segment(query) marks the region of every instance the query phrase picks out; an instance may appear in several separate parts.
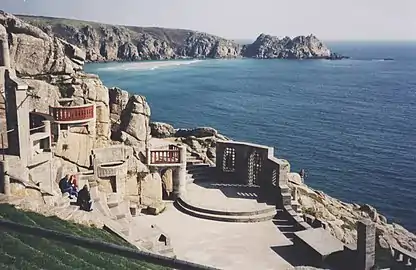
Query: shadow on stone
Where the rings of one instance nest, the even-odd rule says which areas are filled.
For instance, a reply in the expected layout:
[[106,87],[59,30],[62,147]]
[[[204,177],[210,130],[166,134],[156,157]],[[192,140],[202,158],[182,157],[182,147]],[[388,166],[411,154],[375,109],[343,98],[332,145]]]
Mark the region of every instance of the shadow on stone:
[[295,267],[298,266],[305,266],[310,265],[310,261],[311,261],[307,253],[302,252],[298,249],[296,249],[294,245],[290,245],[286,246],[275,246],[270,248],[285,260]]
[[275,205],[268,197],[264,192],[259,186],[251,186],[240,184],[229,184],[214,182],[194,182],[194,184],[206,189],[216,189],[222,192],[227,198],[246,199],[256,200],[260,203],[265,203],[269,205]]

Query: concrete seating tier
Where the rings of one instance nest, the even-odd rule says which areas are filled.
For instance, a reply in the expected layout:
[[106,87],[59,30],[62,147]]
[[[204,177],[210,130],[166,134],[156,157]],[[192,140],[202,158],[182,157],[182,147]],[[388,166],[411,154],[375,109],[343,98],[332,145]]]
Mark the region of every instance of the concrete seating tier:
[[223,184],[212,182],[199,182],[197,183],[189,183],[187,187],[187,195],[179,198],[175,203],[177,209],[189,215],[200,218],[225,222],[261,222],[273,219],[277,213],[276,207],[265,203],[260,200],[257,194],[260,191],[258,187],[253,186],[230,184]]
[[182,198],[178,198],[179,203],[186,208],[196,212],[198,212],[211,215],[226,216],[254,216],[266,214],[271,214],[275,215],[276,213],[276,209],[275,207],[271,207],[252,211],[228,211],[226,210],[222,211],[204,208],[202,207],[198,207],[186,202],[186,200]]

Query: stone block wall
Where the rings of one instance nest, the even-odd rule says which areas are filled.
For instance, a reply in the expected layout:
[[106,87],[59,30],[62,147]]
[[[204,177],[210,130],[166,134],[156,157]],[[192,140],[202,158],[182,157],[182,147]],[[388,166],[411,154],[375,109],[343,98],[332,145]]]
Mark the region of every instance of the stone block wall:
[[288,217],[295,225],[296,231],[313,228],[303,220],[293,209],[291,204],[292,198],[290,190],[288,186],[288,176],[290,172],[290,165],[288,161],[274,157],[274,148],[266,146],[248,143],[231,141],[217,141],[216,150],[216,166],[217,176],[219,180],[225,183],[229,183],[260,186],[261,196],[277,206],[279,208],[283,209]]

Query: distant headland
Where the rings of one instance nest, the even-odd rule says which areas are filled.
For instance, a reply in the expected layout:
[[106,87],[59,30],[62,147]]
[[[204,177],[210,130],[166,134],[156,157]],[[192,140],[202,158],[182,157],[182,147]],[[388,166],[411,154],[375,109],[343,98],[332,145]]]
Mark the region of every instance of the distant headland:
[[99,23],[58,18],[22,15],[18,15],[19,18],[42,29],[49,35],[58,37],[86,51],[86,61],[91,62],[124,61],[153,60],[164,60],[194,58],[200,59],[211,58],[238,58],[242,57],[262,59],[321,59],[336,60],[343,59],[348,57],[333,52],[321,41],[314,35],[296,37],[292,39],[288,37],[280,38],[262,33],[252,44],[241,45],[234,41],[205,33],[190,30],[149,27],[124,26],[103,24]]

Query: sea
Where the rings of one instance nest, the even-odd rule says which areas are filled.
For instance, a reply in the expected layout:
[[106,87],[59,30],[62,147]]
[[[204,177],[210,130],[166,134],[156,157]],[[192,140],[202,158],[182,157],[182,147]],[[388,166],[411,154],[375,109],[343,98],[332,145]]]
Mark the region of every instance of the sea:
[[372,205],[391,222],[399,223],[412,232],[416,232],[416,43],[407,42],[333,42],[328,44],[332,50],[352,58],[338,61],[320,60],[259,60],[251,59],[160,61],[120,63],[88,64],[85,68],[86,72],[98,74],[107,87],[117,86],[133,93],[146,96],[151,108],[151,120],[171,123],[177,128],[188,128],[206,126],[214,127],[222,134],[236,140],[273,146],[277,157],[286,159],[291,163],[292,171],[307,170],[306,184],[344,201]]

